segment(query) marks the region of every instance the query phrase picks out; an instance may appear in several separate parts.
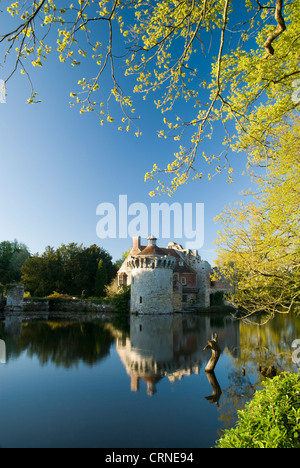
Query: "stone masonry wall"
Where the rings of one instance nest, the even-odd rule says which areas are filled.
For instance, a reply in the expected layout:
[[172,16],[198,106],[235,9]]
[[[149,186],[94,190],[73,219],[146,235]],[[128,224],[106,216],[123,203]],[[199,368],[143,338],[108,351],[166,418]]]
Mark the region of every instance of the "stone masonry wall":
[[23,309],[24,293],[24,285],[22,284],[17,284],[19,285],[15,285],[7,286],[7,299],[6,304],[5,311],[22,311]]
[[143,314],[165,314],[173,312],[172,300],[173,290],[173,270],[166,268],[137,268],[132,270],[131,301],[131,312],[133,313],[137,312]]

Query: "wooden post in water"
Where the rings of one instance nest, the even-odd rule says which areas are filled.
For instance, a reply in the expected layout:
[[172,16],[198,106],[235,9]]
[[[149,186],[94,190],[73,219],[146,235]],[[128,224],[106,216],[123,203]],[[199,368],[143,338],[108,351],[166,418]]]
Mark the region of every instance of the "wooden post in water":
[[205,396],[206,400],[210,401],[210,403],[215,403],[219,408],[219,401],[222,394],[222,391],[220,386],[217,380],[214,372],[206,372],[206,375],[209,382],[213,390],[213,392],[210,396],[206,397]]
[[204,350],[211,349],[212,353],[210,360],[205,368],[205,372],[213,372],[215,368],[221,354],[221,350],[218,343],[218,337],[216,332],[213,339],[208,341],[208,343],[205,347]]

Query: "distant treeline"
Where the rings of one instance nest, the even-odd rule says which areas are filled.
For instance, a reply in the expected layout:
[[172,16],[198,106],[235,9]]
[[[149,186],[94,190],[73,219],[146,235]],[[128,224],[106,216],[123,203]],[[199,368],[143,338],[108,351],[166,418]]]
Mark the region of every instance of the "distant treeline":
[[0,283],[4,284],[20,281],[25,284],[25,289],[33,296],[44,297],[50,295],[54,292],[80,297],[103,297],[105,286],[109,284],[116,275],[117,271],[117,265],[113,263],[112,258],[107,251],[96,245],[88,247],[74,243],[63,245],[57,249],[48,246],[43,254],[30,255],[29,250],[24,244],[20,244],[16,241],[12,242],[5,241],[0,244]]

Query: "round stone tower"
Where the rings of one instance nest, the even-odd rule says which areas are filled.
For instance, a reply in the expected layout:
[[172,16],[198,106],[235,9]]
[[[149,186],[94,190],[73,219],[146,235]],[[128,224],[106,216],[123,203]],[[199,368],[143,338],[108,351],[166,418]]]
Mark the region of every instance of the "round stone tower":
[[150,314],[167,314],[173,312],[172,300],[173,292],[173,270],[176,265],[176,258],[165,254],[165,252],[156,245],[157,239],[153,236],[148,237],[148,246],[135,256],[129,260],[128,265],[131,269],[132,278],[131,281],[131,313]]

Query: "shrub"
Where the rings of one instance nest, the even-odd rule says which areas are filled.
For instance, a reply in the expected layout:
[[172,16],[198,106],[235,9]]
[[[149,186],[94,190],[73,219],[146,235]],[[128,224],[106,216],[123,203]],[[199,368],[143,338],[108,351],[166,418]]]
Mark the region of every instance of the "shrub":
[[217,443],[217,448],[300,448],[300,376],[296,374],[283,373],[273,379],[269,379],[262,383],[264,388],[256,392],[252,401],[247,404],[244,410],[238,412],[238,423],[235,428],[225,431],[224,435]]
[[55,299],[72,300],[73,298],[73,297],[67,294],[57,293],[59,292],[54,291],[52,294],[47,296],[47,299]]
[[115,277],[110,284],[105,287],[105,291],[106,295],[108,298],[112,298],[116,295],[118,294],[120,288],[119,287],[118,281],[118,277]]
[[111,298],[111,303],[115,311],[119,313],[127,313],[129,312],[129,308],[130,294],[131,290],[130,286],[121,286],[118,293]]
[[218,291],[210,295],[210,306],[220,306],[224,305],[224,292],[222,291]]

